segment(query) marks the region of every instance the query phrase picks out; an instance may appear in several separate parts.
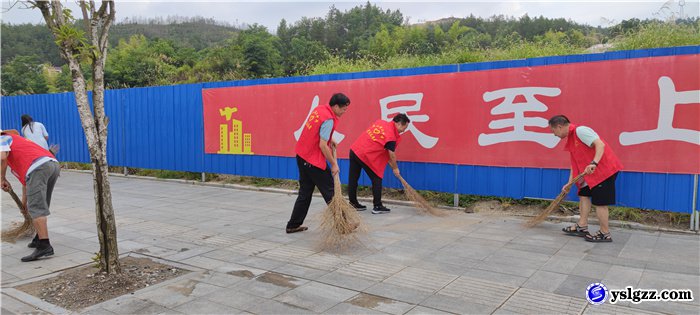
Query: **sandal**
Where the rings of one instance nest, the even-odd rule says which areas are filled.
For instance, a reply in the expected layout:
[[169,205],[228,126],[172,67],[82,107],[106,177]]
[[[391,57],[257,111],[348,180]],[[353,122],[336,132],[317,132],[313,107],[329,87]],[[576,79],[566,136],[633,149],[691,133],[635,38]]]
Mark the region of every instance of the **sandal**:
[[299,226],[295,228],[286,228],[286,233],[288,234],[293,233],[300,232],[308,230],[308,227],[303,226]]
[[574,226],[568,226],[562,229],[563,232],[569,235],[575,236],[579,236],[584,237],[590,234],[588,230],[587,226],[580,226],[577,224]]
[[603,233],[599,231],[594,235],[590,235],[585,236],[585,240],[591,242],[612,242],[611,234],[609,233]]

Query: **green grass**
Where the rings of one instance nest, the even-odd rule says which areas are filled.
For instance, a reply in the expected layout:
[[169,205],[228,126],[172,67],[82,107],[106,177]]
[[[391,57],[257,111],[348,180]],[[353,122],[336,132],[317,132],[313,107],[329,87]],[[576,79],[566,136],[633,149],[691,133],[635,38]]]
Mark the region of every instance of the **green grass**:
[[613,40],[613,50],[626,50],[665,47],[681,46],[700,45],[700,21],[694,25],[680,25],[672,23],[652,23],[647,25],[641,26],[638,31],[629,33]]

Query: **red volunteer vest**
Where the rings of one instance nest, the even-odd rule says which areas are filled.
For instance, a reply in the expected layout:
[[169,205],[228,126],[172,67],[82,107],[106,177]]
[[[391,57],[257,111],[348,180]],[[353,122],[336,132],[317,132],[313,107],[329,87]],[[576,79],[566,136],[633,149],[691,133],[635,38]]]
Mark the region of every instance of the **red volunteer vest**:
[[[575,132],[577,126],[570,123],[565,150],[570,152],[572,175],[574,177],[583,172],[593,159],[595,155],[595,148],[588,146],[579,139]],[[623,168],[622,164],[609,145],[601,138],[605,145],[604,152],[593,174],[584,176],[585,182],[592,188],[599,184]],[[576,183],[580,189],[583,183]]]
[[10,151],[7,159],[8,165],[11,169],[13,173],[23,185],[26,185],[26,174],[29,168],[36,159],[43,157],[48,157],[55,158],[49,151],[44,149],[38,145],[18,135],[10,134],[5,134],[12,137],[11,151]]
[[303,130],[295,148],[295,153],[309,163],[323,170],[327,168],[326,159],[319,146],[320,140],[320,128],[323,122],[329,119],[333,119],[333,128],[331,132],[331,136],[328,141],[329,147],[334,131],[338,124],[338,119],[337,117],[329,105],[325,105],[321,106],[318,106],[309,116],[303,128]]
[[400,141],[400,135],[393,121],[376,120],[365,132],[361,134],[351,147],[351,149],[365,165],[367,165],[378,177],[383,178],[385,168],[389,159],[389,153],[384,147],[387,142],[395,141],[397,148]]

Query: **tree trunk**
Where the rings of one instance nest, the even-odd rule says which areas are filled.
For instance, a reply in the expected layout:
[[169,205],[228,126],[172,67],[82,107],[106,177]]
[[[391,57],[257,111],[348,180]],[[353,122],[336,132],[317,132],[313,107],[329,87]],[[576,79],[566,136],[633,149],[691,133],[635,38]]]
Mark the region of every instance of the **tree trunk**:
[[[114,19],[114,3],[110,1],[104,1],[97,12],[94,1],[79,1],[86,28],[87,38],[93,47],[88,56],[91,61],[93,77],[93,100],[94,116],[89,103],[86,82],[80,66],[79,59],[86,56],[75,43],[79,43],[80,38],[63,38],[58,44],[61,54],[68,62],[72,77],[74,93],[82,127],[84,131],[93,169],[93,184],[95,200],[96,222],[100,248],[99,257],[101,270],[110,273],[121,273],[118,255],[116,224],[112,202],[107,159],[107,133],[108,119],[105,114],[104,105],[104,65],[106,60],[108,31]],[[72,20],[67,20],[60,0],[55,0],[50,2],[40,1],[30,1],[31,4],[40,9],[49,28],[58,40],[61,27],[69,26]]]

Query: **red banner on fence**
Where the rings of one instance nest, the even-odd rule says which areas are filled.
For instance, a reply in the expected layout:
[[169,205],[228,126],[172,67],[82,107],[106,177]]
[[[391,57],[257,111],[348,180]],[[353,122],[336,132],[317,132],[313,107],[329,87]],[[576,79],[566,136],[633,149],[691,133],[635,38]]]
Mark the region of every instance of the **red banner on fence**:
[[517,167],[568,168],[568,153],[562,151],[564,142],[552,135],[546,123],[551,116],[565,114],[574,123],[591,127],[611,146],[621,159],[627,171],[683,173],[700,173],[700,55],[677,56],[644,58],[456,73],[382,78],[205,89],[203,95],[205,138],[205,152],[212,154],[251,154],[277,156],[294,156],[294,146],[306,118],[315,106],[326,104],[333,93],[342,92],[351,99],[351,105],[340,121],[336,131],[339,142],[339,157],[347,157],[350,145],[377,118],[389,119],[397,113],[406,113],[412,121],[397,152],[400,161]]

